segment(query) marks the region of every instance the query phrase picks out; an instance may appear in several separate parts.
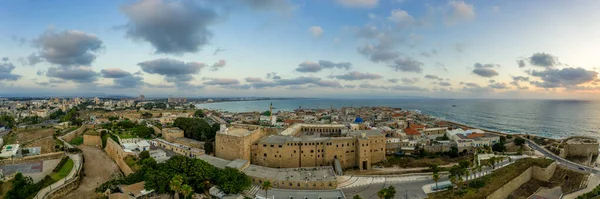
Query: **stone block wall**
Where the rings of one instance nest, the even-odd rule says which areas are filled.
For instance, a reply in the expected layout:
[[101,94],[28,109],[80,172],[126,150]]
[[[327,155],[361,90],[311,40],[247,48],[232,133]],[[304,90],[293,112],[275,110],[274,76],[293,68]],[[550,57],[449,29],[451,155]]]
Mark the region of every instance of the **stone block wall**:
[[543,181],[547,181],[553,176],[555,171],[558,164],[555,162],[545,168],[543,168],[536,166],[531,166],[520,175],[507,183],[497,190],[488,196],[487,199],[502,199],[506,198],[514,191],[532,179],[535,179]]
[[90,128],[94,128],[94,125],[84,125],[75,130],[62,136],[63,139],[67,142],[69,142],[76,137],[77,137],[83,134],[86,130]]
[[556,169],[558,165],[556,162],[554,162],[546,168],[536,167],[538,166],[533,166],[532,177],[535,179],[542,181],[547,181],[553,176]]
[[8,159],[0,160],[0,164],[15,164],[28,163],[41,161],[55,159],[60,159],[66,156],[64,152],[60,151],[60,152],[49,153],[38,155],[33,156],[29,156],[22,158]]
[[123,159],[125,157],[130,154],[123,150],[119,144],[118,144],[113,140],[109,138],[108,138],[106,143],[106,147],[104,149],[110,158],[114,160],[117,165],[124,174],[126,176],[134,172],[133,171],[128,165],[127,165]]
[[100,136],[98,135],[90,135],[86,134],[83,136],[84,142],[83,144],[89,146],[100,146],[102,145],[102,141]]
[[503,199],[508,198],[508,197],[513,191],[517,189],[532,178],[532,172],[533,168],[531,167],[526,170],[520,175],[507,183],[503,186],[491,194],[487,196],[487,199]]

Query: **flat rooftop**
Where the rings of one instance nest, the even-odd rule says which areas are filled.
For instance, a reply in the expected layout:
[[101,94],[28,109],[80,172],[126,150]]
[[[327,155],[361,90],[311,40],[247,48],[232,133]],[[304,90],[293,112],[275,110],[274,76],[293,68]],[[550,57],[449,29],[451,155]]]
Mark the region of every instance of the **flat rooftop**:
[[207,162],[208,163],[218,168],[223,169],[230,163],[233,161],[231,161],[219,158],[209,155],[200,155],[202,156],[198,156],[197,158]]
[[292,136],[299,132],[303,127],[306,128],[312,128],[310,127],[317,128],[341,128],[345,129],[346,127],[345,125],[341,124],[310,124],[300,123],[296,123],[291,126],[287,128],[287,129],[280,133],[280,135],[292,135]]
[[232,128],[228,128],[225,132],[217,132],[219,133],[229,135],[236,136],[240,137],[248,135],[253,131],[250,130],[245,128],[231,127]]
[[598,142],[598,140],[593,138],[589,138],[575,137],[576,138],[571,138],[567,140],[567,144],[597,144]]

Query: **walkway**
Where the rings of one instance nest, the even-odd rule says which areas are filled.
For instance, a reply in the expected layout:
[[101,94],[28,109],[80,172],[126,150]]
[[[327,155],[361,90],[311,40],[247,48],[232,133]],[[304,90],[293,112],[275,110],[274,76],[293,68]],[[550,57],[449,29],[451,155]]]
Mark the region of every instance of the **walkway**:
[[67,182],[75,178],[79,170],[81,170],[82,164],[82,158],[81,154],[68,154],[69,158],[73,160],[74,164],[73,168],[70,172],[65,178],[61,179],[58,181],[49,186],[44,188],[38,192],[35,198],[40,199],[45,198],[47,194],[51,191],[60,187],[66,183],[64,182]]

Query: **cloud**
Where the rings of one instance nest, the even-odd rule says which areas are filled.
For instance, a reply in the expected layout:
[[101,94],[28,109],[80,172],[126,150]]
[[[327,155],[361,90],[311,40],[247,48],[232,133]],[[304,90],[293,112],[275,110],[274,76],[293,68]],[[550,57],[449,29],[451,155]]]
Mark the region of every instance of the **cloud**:
[[288,79],[275,79],[271,82],[266,81],[262,81],[252,82],[250,85],[254,88],[261,89],[259,88],[274,87],[292,87],[297,88],[300,86],[317,86],[321,87],[340,88],[344,87],[340,83],[336,81],[324,80],[320,78],[316,77],[307,77],[301,76],[296,78]]
[[19,46],[22,46],[26,44],[27,43],[27,39],[23,37],[19,37],[15,35],[12,35],[11,38],[12,41],[17,42]]
[[46,76],[49,77],[61,79],[67,81],[72,81],[78,83],[91,83],[97,80],[99,74],[91,69],[90,67],[82,66],[76,67],[51,67],[47,69]]
[[332,76],[333,77],[337,79],[345,80],[349,81],[362,80],[371,80],[380,79],[384,77],[382,76],[377,74],[367,73],[363,73],[355,71],[342,75]]
[[[419,81],[419,78],[415,77],[413,78],[403,78],[401,79],[403,83],[408,84],[414,84]],[[395,83],[394,81],[393,83]]]
[[531,75],[535,77],[539,77],[542,81],[531,81],[530,83],[538,87],[544,88],[573,87],[581,84],[588,83],[598,80],[598,74],[597,72],[578,67],[579,68],[568,67],[570,68],[556,69],[549,68],[543,71],[537,71],[535,70],[531,71]]
[[390,62],[399,57],[401,55],[395,49],[400,45],[405,43],[407,40],[405,36],[396,32],[389,31],[391,32],[381,32],[377,34],[376,39],[377,43],[374,45],[369,43],[362,46],[357,47],[357,52],[362,55],[366,56],[370,60],[375,63],[382,62]]
[[132,88],[136,88],[146,84],[146,83],[143,82],[143,78],[138,76],[135,76],[128,72],[118,68],[107,68],[109,69],[104,69],[100,72],[104,78],[108,78],[113,79],[113,84],[108,87],[112,88],[123,89]]
[[444,79],[435,75],[425,75],[424,77],[427,79],[436,80],[440,81],[444,80]]
[[351,7],[370,8],[376,7],[378,4],[379,0],[337,0],[335,1],[344,6]]
[[275,79],[273,80],[281,79],[281,76],[278,76],[276,72],[270,72],[272,73],[267,73],[266,78],[269,79]]
[[439,62],[435,62],[435,63],[434,67],[444,71],[447,72],[448,72],[448,70],[445,65]]
[[16,68],[12,63],[8,62],[6,63],[0,63],[0,80],[15,81],[21,78],[22,77],[21,75],[13,74],[12,71]]
[[128,17],[128,22],[124,27],[126,30],[126,36],[135,40],[145,41],[150,43],[155,49],[156,53],[179,55],[185,53],[191,53],[198,52],[204,45],[208,44],[212,36],[212,32],[207,27],[217,21],[218,15],[215,11],[196,1],[186,0],[179,1],[159,0],[141,0],[132,4],[122,6],[121,11]]
[[529,81],[530,79],[529,77],[521,76],[515,76],[511,78],[514,80],[512,81]]
[[394,78],[392,79],[388,79],[387,81],[391,83],[396,83],[400,81],[400,79]]
[[410,72],[421,73],[423,69],[422,70],[423,63],[413,59],[414,58],[408,57],[403,57],[405,58],[401,58],[394,60],[394,63],[388,66],[391,67],[395,71]]
[[475,19],[475,9],[473,5],[474,4],[468,4],[463,1],[455,1],[453,0],[448,3],[443,19],[446,25],[453,25],[460,22],[467,21],[471,21]]
[[546,67],[551,67],[555,66],[559,64],[558,60],[559,59],[554,56],[546,53],[535,53],[530,57],[528,59],[529,63],[535,66]]
[[354,33],[356,37],[361,38],[369,38],[367,39],[375,38],[379,33],[378,27],[370,25],[365,25],[367,26],[356,28],[354,28]]
[[495,67],[499,67],[499,65],[495,64],[487,64],[475,63],[474,66],[475,67],[472,72],[472,73],[482,77],[490,78],[491,77],[498,76],[499,74],[496,70],[492,69]]
[[233,2],[237,4],[244,3],[250,6],[252,9],[266,11],[272,10],[276,11],[280,11],[286,13],[292,12],[297,6],[292,4],[289,0],[239,0]]
[[27,62],[31,65],[41,62],[40,58],[41,58],[50,63],[63,66],[88,66],[96,59],[96,55],[102,47],[103,42],[95,36],[87,33],[75,30],[71,30],[60,32],[56,32],[50,29],[46,31],[40,36],[33,40],[33,44],[39,51],[39,55],[32,54],[27,57]]
[[215,55],[215,56],[219,53],[225,51],[225,49],[221,49],[219,46],[216,50],[215,48],[215,52],[214,50],[213,55]]
[[420,55],[428,58],[435,56],[438,53],[436,49],[432,49],[430,52],[424,51],[420,53]]
[[175,88],[175,86],[173,85],[158,84],[154,84],[146,83],[146,86],[152,88]]
[[109,68],[107,69],[103,69],[101,70],[101,74],[106,78],[120,78],[128,76],[131,76],[132,74],[128,72],[118,68]]
[[301,63],[297,69],[296,67],[296,71],[306,73],[313,73],[321,71],[323,68],[319,65],[321,64],[314,62],[306,61],[302,63]]
[[455,43],[454,48],[455,51],[459,53],[464,53],[465,51],[465,47],[464,45],[459,43]]
[[9,59],[8,57],[2,57],[2,61],[6,62],[10,60]]
[[359,87],[359,88],[368,89],[387,89],[387,87],[379,85],[375,85],[367,83],[362,83],[364,84],[360,84]]
[[223,86],[230,85],[235,85],[239,84],[239,81],[237,79],[229,78],[215,78],[207,82],[202,83],[205,85],[219,85]]
[[394,23],[394,24],[400,28],[403,28],[408,27],[414,24],[415,23],[415,19],[409,14],[406,11],[398,9],[394,9],[393,11],[392,9],[390,16],[388,17],[388,21],[389,20]]
[[319,65],[324,68],[333,68],[344,69],[348,70],[351,68],[352,64],[349,62],[343,62],[335,63],[331,61],[323,60],[319,60]]
[[260,78],[256,77],[247,77],[246,79],[245,77],[245,81],[250,83],[257,82],[262,82],[264,81]]
[[438,85],[443,86],[447,86],[445,87],[450,86],[451,86],[451,83],[447,82],[439,82]]
[[138,63],[142,70],[147,73],[152,74],[162,75],[167,82],[174,83],[180,88],[190,87],[189,82],[195,79],[192,75],[197,74],[206,66],[206,64],[195,62],[185,62],[168,58],[162,58]]
[[321,71],[323,69],[328,68],[326,69],[333,68],[346,69],[346,70],[350,69],[352,63],[346,62],[335,63],[330,61],[324,60],[319,60],[319,62],[306,61],[298,65],[298,68],[294,69],[298,72],[307,73],[313,73]]
[[344,88],[348,88],[351,89],[356,88],[356,85],[344,85]]
[[38,64],[36,63],[40,63],[44,61],[42,58],[34,53],[32,53],[26,57],[22,57],[17,60],[23,65],[28,65],[32,66]]
[[43,76],[45,73],[46,72],[40,69],[38,70],[37,70],[36,74],[39,76]]
[[490,88],[497,89],[504,89],[508,88],[506,84],[507,83],[496,82],[498,83],[493,83],[489,85]]
[[324,31],[323,31],[322,27],[318,26],[313,26],[309,28],[309,31],[314,38],[320,38],[323,34]]
[[517,60],[518,67],[521,68],[525,67],[526,65],[525,60]]
[[214,63],[211,67],[211,71],[217,71],[222,68],[225,67],[226,63],[226,60],[219,60],[218,62]]
[[403,86],[397,85],[399,86],[393,86],[387,87],[392,90],[407,91],[427,91],[427,89],[415,86]]

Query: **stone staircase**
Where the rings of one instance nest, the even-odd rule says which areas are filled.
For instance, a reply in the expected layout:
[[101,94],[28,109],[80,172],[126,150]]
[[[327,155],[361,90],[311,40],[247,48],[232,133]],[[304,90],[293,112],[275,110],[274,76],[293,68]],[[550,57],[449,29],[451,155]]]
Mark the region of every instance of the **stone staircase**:
[[261,190],[260,186],[256,184],[253,184],[253,185],[244,191],[243,190],[243,195],[245,195],[249,197],[254,198],[257,193]]

